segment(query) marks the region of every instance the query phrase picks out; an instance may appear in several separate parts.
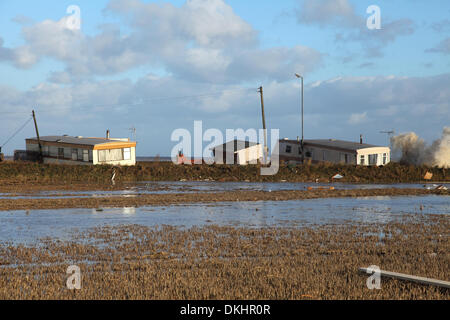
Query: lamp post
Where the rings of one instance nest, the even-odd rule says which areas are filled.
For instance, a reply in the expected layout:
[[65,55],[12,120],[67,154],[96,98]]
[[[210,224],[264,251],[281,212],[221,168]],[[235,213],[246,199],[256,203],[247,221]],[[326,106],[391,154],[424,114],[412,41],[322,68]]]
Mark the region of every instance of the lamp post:
[[296,77],[301,79],[301,132],[301,139],[302,159],[302,164],[304,161],[304,150],[303,146],[304,142],[304,101],[304,77],[297,73],[295,75]]

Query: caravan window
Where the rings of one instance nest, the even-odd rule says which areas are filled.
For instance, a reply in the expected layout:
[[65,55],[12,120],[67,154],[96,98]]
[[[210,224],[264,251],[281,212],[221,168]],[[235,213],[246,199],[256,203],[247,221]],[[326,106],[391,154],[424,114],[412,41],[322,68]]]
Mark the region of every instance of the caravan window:
[[124,154],[123,149],[112,149],[108,150],[98,150],[98,160],[99,162],[118,161],[124,160]]
[[291,153],[292,149],[291,145],[287,145],[286,148],[286,153]]
[[72,160],[77,161],[78,159],[78,149],[72,149]]
[[125,148],[123,149],[124,157],[123,155],[124,160],[131,160],[131,148]]

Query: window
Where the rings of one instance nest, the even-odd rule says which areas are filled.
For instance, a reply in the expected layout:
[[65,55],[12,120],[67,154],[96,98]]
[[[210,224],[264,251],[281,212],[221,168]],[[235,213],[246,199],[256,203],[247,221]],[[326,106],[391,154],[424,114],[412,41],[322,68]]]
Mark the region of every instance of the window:
[[383,165],[385,165],[387,160],[387,154],[385,153],[383,153]]
[[64,148],[58,148],[58,157],[64,158]]
[[349,162],[348,154],[345,154],[345,163],[348,164]]
[[85,162],[89,162],[89,150],[83,150],[83,161]]
[[72,160],[77,161],[78,159],[78,149],[72,149]]
[[131,148],[124,148],[123,151],[124,156],[123,154],[124,161],[125,160],[131,160]]
[[365,157],[366,156],[362,155],[360,157],[360,165],[364,165],[365,163]]
[[98,150],[98,160],[99,162],[118,161],[124,160],[124,154],[123,149],[112,149],[108,150]]
[[308,151],[305,153],[306,157],[311,158],[312,157],[312,153],[309,151]]
[[291,153],[292,149],[291,145],[287,145],[286,148],[286,153]]
[[369,157],[369,165],[377,165],[378,154],[370,154]]

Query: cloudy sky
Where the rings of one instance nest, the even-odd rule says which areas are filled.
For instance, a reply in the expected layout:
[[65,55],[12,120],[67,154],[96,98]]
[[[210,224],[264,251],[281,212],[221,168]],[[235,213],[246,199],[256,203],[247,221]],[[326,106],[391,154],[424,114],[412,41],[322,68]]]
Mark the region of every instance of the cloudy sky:
[[[264,86],[267,127],[280,129],[281,137],[296,138],[300,133],[300,83],[293,73],[301,73],[305,79],[305,138],[333,138],[358,141],[361,132],[368,143],[387,144],[387,136],[379,131],[394,129],[396,133],[413,131],[430,142],[440,136],[443,127],[450,124],[450,0],[421,1],[417,0],[283,0],[191,0],[155,1],[133,0],[59,1],[0,0],[0,145],[28,120],[32,109],[36,110],[41,135],[63,134],[89,136],[103,136],[108,128],[114,137],[132,137],[129,128],[136,127],[139,155],[169,155],[175,143],[170,140],[172,130],[183,127],[193,132],[193,120],[202,120],[204,129],[261,128],[260,103],[257,87]],[[2,149],[7,155],[24,148],[24,139],[35,134],[31,122]],[[366,22],[371,14],[366,12],[369,5],[377,5],[381,11],[381,29],[368,30]],[[76,28],[73,11],[67,12],[70,5],[79,6],[81,19],[80,29]]]

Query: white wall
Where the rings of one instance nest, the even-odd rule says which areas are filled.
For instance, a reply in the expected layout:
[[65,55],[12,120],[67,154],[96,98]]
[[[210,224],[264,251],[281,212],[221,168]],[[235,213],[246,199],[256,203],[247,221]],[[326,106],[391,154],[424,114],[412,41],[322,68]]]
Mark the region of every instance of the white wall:
[[129,160],[108,161],[104,162],[99,162],[98,159],[98,151],[100,150],[93,150],[93,163],[96,164],[116,165],[123,166],[134,166],[136,163],[136,149],[135,147],[131,147],[131,159]]
[[[131,159],[129,160],[112,161],[104,162],[98,162],[98,150],[89,150],[89,162],[81,161],[82,160],[76,161],[71,160],[72,158],[72,149],[78,149],[78,154],[82,154],[82,150],[87,150],[77,147],[60,147],[64,149],[64,159],[44,158],[44,163],[52,163],[71,164],[76,165],[93,164],[97,165],[98,164],[117,165],[124,166],[132,166],[136,164],[136,148],[131,146]],[[58,157],[58,146],[48,146],[48,155],[52,157]],[[38,144],[26,144],[26,150],[30,151],[34,151],[38,152],[39,148]],[[45,152],[46,146],[42,146],[45,158]]]
[[[378,147],[361,149],[354,152],[348,152],[324,147],[312,146],[305,144],[305,160],[310,159],[315,162],[328,161],[333,163],[356,164],[361,165],[361,155],[364,155],[365,160],[363,165],[369,165],[369,155],[376,154],[378,155],[376,165],[384,165],[390,162],[390,149],[387,147]],[[291,142],[281,140],[283,141],[279,141],[279,152],[280,160],[291,162],[300,162],[302,157],[299,151],[300,147],[300,143]],[[287,145],[291,146],[291,152],[287,154],[286,149]],[[383,154],[386,154],[386,162],[383,164]],[[307,157],[308,151],[311,155],[311,157]],[[347,163],[345,160],[347,156]]]
[[262,161],[263,156],[262,145],[258,144],[245,149],[239,150],[237,153],[237,164],[242,165],[251,164],[255,164],[259,161]]
[[255,164],[259,161],[262,161],[263,156],[262,145],[258,144],[238,151],[236,153],[232,152],[223,152],[223,149],[216,149],[215,152],[214,160],[216,164],[227,164],[227,157],[231,158],[234,165],[234,155],[237,155],[237,164],[241,165],[245,165],[249,163],[251,164]]
[[[377,161],[375,165],[379,166],[382,165],[388,164],[390,161],[390,148],[388,147],[377,147],[373,148],[369,148],[361,149],[357,151],[357,164],[362,166],[361,161],[361,157],[363,154],[364,158],[364,164],[365,166],[369,165],[369,155],[373,155],[376,154],[377,156]],[[386,163],[383,163],[383,154],[386,154]]]

